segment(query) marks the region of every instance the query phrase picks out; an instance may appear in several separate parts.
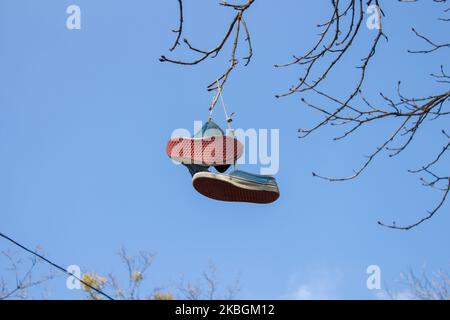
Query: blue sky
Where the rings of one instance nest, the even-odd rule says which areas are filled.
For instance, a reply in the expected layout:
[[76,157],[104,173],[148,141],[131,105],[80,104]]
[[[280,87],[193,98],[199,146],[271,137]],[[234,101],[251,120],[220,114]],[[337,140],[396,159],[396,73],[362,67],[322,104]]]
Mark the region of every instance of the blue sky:
[[[448,268],[450,236],[448,204],[430,221],[409,232],[398,232],[380,228],[376,220],[412,222],[438,201],[439,194],[421,187],[418,177],[406,172],[429,161],[445,141],[439,133],[445,123],[427,123],[413,145],[397,158],[379,157],[358,180],[342,183],[329,183],[312,177],[312,171],[335,175],[351,173],[387,134],[393,123],[375,125],[344,141],[332,142],[335,131],[326,129],[300,141],[296,129],[314,124],[318,115],[304,108],[298,95],[276,100],[274,95],[287,89],[301,74],[302,68],[274,69],[273,64],[288,61],[291,55],[306,52],[317,37],[316,25],[327,17],[320,1],[284,1],[287,5],[274,5],[267,1],[257,1],[247,14],[247,22],[253,35],[254,59],[248,67],[238,66],[223,91],[229,110],[236,112],[235,125],[241,128],[280,129],[280,170],[276,177],[281,191],[280,200],[270,205],[260,205],[214,202],[195,193],[187,170],[172,163],[165,154],[165,143],[175,128],[192,129],[194,120],[206,120],[208,107],[212,97],[204,88],[226,68],[227,53],[193,68],[161,63],[157,59],[171,46],[178,21],[177,1],[105,1],[0,0],[0,231],[31,247],[41,246],[49,257],[63,265],[77,264],[87,271],[124,274],[116,253],[123,244],[131,253],[146,250],[157,252],[157,259],[149,274],[148,288],[175,283],[181,272],[194,279],[213,261],[219,266],[221,283],[229,283],[240,273],[242,285],[241,298],[377,298],[377,293],[366,288],[366,267],[373,264],[381,266],[383,284],[395,284],[400,273],[412,268],[416,270]],[[402,4],[391,1],[386,3],[384,25],[390,42],[382,42],[374,59],[365,87],[368,97],[376,99],[379,90],[392,95],[398,80],[402,80],[409,94],[427,95],[446,88],[434,84],[428,75],[448,60],[448,50],[434,53],[430,59],[406,53],[407,48],[421,48],[426,45],[413,37],[411,26],[442,41],[449,31],[437,19],[443,7],[423,4]],[[191,42],[207,48],[214,46],[233,13],[213,2],[189,2],[185,4],[185,31]],[[367,49],[367,40],[376,31],[366,30],[351,54],[327,81],[326,89],[335,95],[350,91],[354,69]],[[67,290],[62,276],[51,283],[49,297],[75,299],[84,297],[81,292]],[[82,30],[66,30],[66,8],[72,4],[80,5],[82,15]],[[177,49],[170,57],[189,57],[190,53]],[[4,260],[0,260],[0,273],[7,277]],[[259,166],[244,166],[247,171],[258,172]],[[14,249],[7,243],[0,241],[0,249]]]

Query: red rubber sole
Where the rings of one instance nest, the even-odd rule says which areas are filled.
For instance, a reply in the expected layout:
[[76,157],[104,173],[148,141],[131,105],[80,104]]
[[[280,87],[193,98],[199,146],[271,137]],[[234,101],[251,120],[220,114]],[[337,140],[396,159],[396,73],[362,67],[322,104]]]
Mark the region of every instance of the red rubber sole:
[[251,190],[240,187],[228,182],[213,178],[201,177],[197,179],[194,175],[193,184],[194,188],[201,194],[209,198],[216,200],[232,202],[246,202],[262,204],[267,204],[276,201],[279,197],[279,193],[277,192],[262,190]]
[[235,138],[228,136],[211,136],[213,137],[201,138],[187,138],[183,137],[170,139],[167,144],[166,149],[166,154],[171,158],[179,162],[187,164],[200,164],[210,166],[217,165],[232,164],[243,154],[243,145]]

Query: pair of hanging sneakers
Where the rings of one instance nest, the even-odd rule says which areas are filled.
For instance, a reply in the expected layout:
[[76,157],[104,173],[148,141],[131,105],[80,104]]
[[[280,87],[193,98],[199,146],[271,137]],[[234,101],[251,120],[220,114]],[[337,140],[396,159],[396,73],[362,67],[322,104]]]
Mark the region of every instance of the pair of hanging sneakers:
[[[187,167],[192,176],[192,182],[195,189],[201,194],[205,196],[216,200],[238,202],[246,202],[266,204],[276,201],[279,196],[279,190],[275,178],[271,176],[254,174],[238,170],[234,170],[228,174],[225,174],[226,170],[240,158],[243,152],[243,145],[233,136],[224,134],[223,130],[215,123],[210,118],[202,127],[202,129],[192,137],[175,137],[170,139],[166,147],[166,152],[169,157]],[[209,167],[215,167],[218,173],[209,172]]]

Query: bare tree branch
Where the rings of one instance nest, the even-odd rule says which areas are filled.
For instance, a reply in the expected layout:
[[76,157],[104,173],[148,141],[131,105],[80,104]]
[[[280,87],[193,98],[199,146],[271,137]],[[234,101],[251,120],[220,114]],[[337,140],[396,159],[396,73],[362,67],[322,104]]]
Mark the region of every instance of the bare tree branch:
[[10,267],[7,269],[13,274],[15,281],[13,287],[8,287],[6,280],[3,278],[0,279],[0,300],[13,299],[26,299],[28,291],[30,288],[38,286],[55,278],[56,276],[53,272],[49,271],[49,272],[36,278],[37,267],[42,263],[37,257],[30,257],[28,266],[19,258],[14,257],[17,256],[10,251],[2,251],[1,254],[9,263]]
[[[312,133],[329,125],[341,130],[333,140],[345,139],[369,124],[390,121],[397,121],[392,131],[380,133],[380,141],[374,150],[367,155],[361,166],[348,175],[341,177],[333,177],[313,172],[313,176],[332,182],[352,180],[360,176],[378,156],[385,152],[391,157],[395,157],[408,148],[423,129],[426,122],[435,120],[449,115],[450,87],[438,87],[433,95],[417,94],[412,97],[405,95],[401,89],[401,81],[398,82],[396,96],[392,97],[380,92],[379,102],[369,101],[364,92],[364,84],[372,62],[380,45],[381,39],[388,39],[384,32],[383,21],[385,16],[379,0],[330,0],[330,11],[328,19],[318,25],[320,32],[317,40],[307,52],[301,55],[294,55],[288,63],[274,65],[278,68],[295,67],[303,68],[298,82],[286,91],[275,96],[282,97],[298,94],[312,93],[318,97],[324,98],[328,102],[325,106],[300,98],[305,106],[314,110],[321,116],[320,120],[308,128],[299,129],[299,138],[305,138]],[[226,43],[233,41],[229,66],[219,78],[222,87],[229,75],[238,63],[237,54],[241,30],[245,31],[249,54],[244,59],[248,65],[253,54],[253,50],[249,31],[244,18],[245,12],[255,1],[248,0],[242,4],[230,4],[222,1],[221,5],[236,10],[236,14],[218,45],[209,51],[192,46],[188,40],[183,41],[192,52],[199,54],[199,58],[192,61],[170,59],[162,55],[161,61],[185,65],[195,65],[210,57],[215,57],[221,52]],[[344,59],[350,56],[351,49],[368,37],[362,37],[367,14],[375,9],[375,29],[367,45],[367,51],[360,59],[357,78],[343,98],[335,97],[321,87],[327,84],[326,79]],[[424,174],[428,179],[421,177],[422,184],[442,192],[441,200],[425,217],[410,225],[400,226],[379,222],[380,225],[394,229],[409,230],[429,219],[444,205],[449,191],[448,182],[449,174],[437,174],[433,167],[444,158],[450,142],[448,135],[443,131],[447,140],[441,153],[432,161],[418,170],[408,170],[413,174]],[[440,43],[412,28],[413,33],[421,42],[425,42],[429,48],[417,50],[408,50],[409,53],[427,56],[435,52],[450,49],[450,43],[446,42]],[[450,77],[441,63],[439,72],[430,74],[435,85],[449,85]],[[450,19],[446,17],[450,12],[450,7],[443,10],[444,16],[438,18],[436,23],[449,23]],[[207,86],[209,91],[217,89],[216,81]],[[447,0],[432,0],[437,4],[448,4]],[[399,2],[417,2],[417,0],[399,0]]]
[[[360,67],[359,78],[349,95],[342,99],[337,98],[319,88],[327,76],[355,43],[356,36],[361,32],[365,7],[374,3],[382,14],[379,1],[367,1],[366,5],[362,1],[350,0],[345,1],[331,0],[333,10],[330,17],[325,23],[319,25],[323,30],[314,46],[305,54],[301,56],[295,56],[291,62],[275,66],[280,67],[299,66],[304,67],[305,71],[298,84],[290,88],[288,92],[276,96],[282,97],[297,93],[303,93],[310,91],[330,102],[331,108],[324,107],[308,101],[302,96],[301,101],[308,107],[321,114],[323,118],[310,128],[299,129],[300,138],[304,138],[313,132],[328,125],[341,128],[343,132],[336,136],[333,140],[340,140],[346,138],[369,124],[384,121],[391,119],[399,121],[398,125],[380,143],[366,158],[362,165],[348,176],[338,177],[331,177],[313,172],[313,176],[332,182],[352,180],[360,176],[381,152],[387,151],[390,157],[395,157],[407,148],[413,141],[416,135],[422,128],[425,120],[434,120],[450,114],[448,103],[450,99],[450,92],[448,88],[435,95],[418,97],[408,97],[401,92],[399,80],[397,88],[397,95],[395,99],[380,92],[382,105],[378,106],[368,100],[363,93],[363,85],[366,75],[369,62],[374,56],[381,38],[385,37],[381,22],[381,14],[377,33],[370,47],[368,55],[362,59],[363,63]],[[448,182],[449,176],[437,176],[429,168],[441,160],[448,149],[448,141],[441,153],[430,163],[418,171],[409,170],[413,173],[426,173],[432,180],[428,181],[421,177],[423,185],[437,189],[443,192],[440,202],[425,217],[412,224],[405,226],[400,226],[378,222],[382,226],[394,229],[409,230],[429,219],[443,206],[448,194],[448,183],[437,188],[437,184]],[[423,50],[409,50],[410,53],[418,53],[429,54],[438,50],[450,47],[449,43],[439,44],[419,33],[413,27],[413,31],[418,38],[426,42],[432,48]],[[441,64],[439,73],[431,75],[437,83],[446,84],[450,83],[450,78]],[[325,63],[326,68],[313,78],[314,70]],[[324,62],[327,56],[331,56],[331,62]],[[433,2],[445,3],[445,0]]]
[[169,50],[172,51],[179,45],[180,45],[179,41],[181,37],[183,30],[183,25],[184,21],[183,14],[183,5],[182,0],[178,0],[179,6],[179,25],[178,29],[172,31],[177,34],[176,38],[172,46]]
[[[243,27],[246,35],[245,40],[247,42],[248,50],[248,55],[243,58],[246,61],[245,66],[249,64],[253,55],[253,51],[249,29],[244,19],[244,14],[256,0],[246,0],[245,4],[232,4],[225,1],[221,2],[220,5],[225,7],[234,9],[236,13],[220,42],[212,49],[208,50],[199,49],[199,48],[191,44],[189,40],[185,37],[183,40],[189,50],[200,55],[198,58],[193,60],[185,60],[169,58],[162,54],[159,61],[164,62],[168,62],[181,65],[195,65],[200,63],[207,59],[216,57],[222,50],[234,32],[234,39],[232,45],[230,59],[230,64],[223,74],[217,78],[221,87],[223,87],[228,78],[229,75],[238,63],[236,56],[239,43],[241,26]],[[179,43],[183,29],[183,7],[182,0],[178,0],[180,9],[180,21],[178,29],[173,31],[177,33],[177,37],[174,44],[169,50],[172,51],[176,48]],[[217,80],[213,80],[207,87],[208,91],[217,90],[216,84]]]

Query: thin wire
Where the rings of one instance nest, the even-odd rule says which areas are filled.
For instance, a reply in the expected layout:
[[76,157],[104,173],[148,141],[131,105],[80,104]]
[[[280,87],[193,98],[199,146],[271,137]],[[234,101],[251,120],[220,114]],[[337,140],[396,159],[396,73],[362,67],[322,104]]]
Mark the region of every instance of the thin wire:
[[218,80],[216,80],[217,84],[218,92],[218,94],[220,97],[224,112],[226,119],[227,124],[232,134],[234,135],[233,130],[231,124],[232,120],[229,116],[226,108],[222,94],[221,86],[219,84]]
[[31,250],[14,240],[0,232],[0,237],[4,238],[5,239],[24,250],[31,254],[36,256],[47,263],[66,274],[73,277],[82,283],[82,284],[91,289],[102,295],[110,300],[114,300],[112,297],[95,287],[87,283],[72,273],[68,272],[67,270],[53,262],[44,257],[36,252]]
[[[212,116],[213,110],[220,96],[221,103],[224,111],[224,112],[226,119],[227,124],[229,131],[229,132],[234,139],[234,130],[231,125],[233,112],[230,117],[229,116],[225,105],[222,93],[222,89],[218,79],[216,81],[217,86],[217,90],[214,96],[211,104],[209,108],[209,120],[212,120]],[[237,170],[237,163],[235,160],[233,163],[234,170]]]
[[209,110],[210,115],[209,116],[209,117],[211,121],[212,117],[213,110],[218,100],[219,96],[219,92],[217,91],[214,96],[211,104]]
[[[234,129],[232,127],[231,122],[232,124],[232,119],[228,114],[224,101],[222,93],[222,90],[218,80],[216,80],[217,86],[217,92],[220,97],[224,112],[231,137],[235,137],[234,133]],[[237,170],[237,163],[236,159],[233,163],[233,166],[234,170]]]

